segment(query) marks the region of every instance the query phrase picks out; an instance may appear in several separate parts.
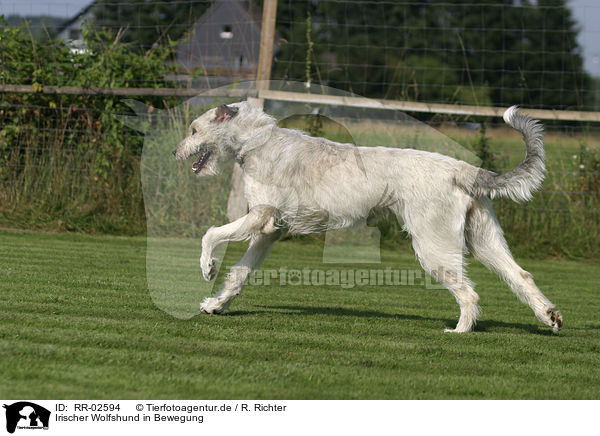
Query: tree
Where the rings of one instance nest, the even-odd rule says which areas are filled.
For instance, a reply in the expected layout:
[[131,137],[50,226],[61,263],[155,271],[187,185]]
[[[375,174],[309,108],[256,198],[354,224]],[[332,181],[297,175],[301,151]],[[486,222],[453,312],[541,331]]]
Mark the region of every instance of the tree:
[[[291,2],[278,9],[278,30],[289,43],[282,45],[274,70],[274,76],[304,81],[307,44],[306,35],[310,34],[314,44],[312,68],[315,75],[328,85],[372,97],[412,99],[435,102],[451,102],[504,105],[519,104],[560,109],[588,107],[592,98],[590,78],[583,68],[583,61],[577,41],[578,29],[565,0],[489,0],[481,4],[468,0],[424,0],[420,2],[379,3],[375,2]],[[313,29],[307,34],[305,20],[308,9],[311,13]]]
[[28,32],[30,32],[34,39],[38,41],[44,41],[55,36],[57,32],[57,29],[64,20],[61,18],[44,15],[25,16],[15,15],[7,15],[6,20],[8,26],[15,27],[26,25]]
[[[313,60],[309,66],[311,74],[317,72],[323,49],[322,43],[327,40],[319,35],[315,27],[311,25],[309,31],[309,23],[313,22],[312,17],[320,17],[316,4],[312,2],[290,2],[280,1],[277,6],[276,27],[281,43],[275,55],[272,74],[272,78],[285,79],[291,79],[305,82],[310,79],[306,74],[307,62],[309,58]],[[316,43],[311,46],[310,42]]]
[[121,41],[128,44],[134,49],[147,50],[156,44],[163,45],[169,40],[175,41],[181,38],[210,6],[209,2],[184,2],[173,0],[133,0],[126,3],[115,3],[111,0],[97,0],[94,10],[94,25],[111,30],[112,34],[116,34],[119,29],[126,29]]

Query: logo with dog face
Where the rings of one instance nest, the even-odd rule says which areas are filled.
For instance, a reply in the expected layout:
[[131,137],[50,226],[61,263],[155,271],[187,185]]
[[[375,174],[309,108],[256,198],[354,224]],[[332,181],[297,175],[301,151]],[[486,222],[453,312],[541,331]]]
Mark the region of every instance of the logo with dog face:
[[23,402],[17,402],[10,405],[2,405],[6,410],[6,428],[9,433],[14,433],[16,429],[48,429],[51,412],[45,408],[34,403],[22,401]]

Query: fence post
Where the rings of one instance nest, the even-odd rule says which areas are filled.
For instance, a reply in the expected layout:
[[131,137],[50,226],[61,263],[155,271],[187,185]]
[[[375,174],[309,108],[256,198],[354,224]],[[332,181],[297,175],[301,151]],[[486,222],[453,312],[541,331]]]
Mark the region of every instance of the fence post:
[[[276,18],[277,0],[264,0],[263,13],[262,17],[260,49],[256,78],[256,87],[258,92],[268,88],[268,82],[270,79],[273,54]],[[244,185],[242,175],[242,170],[238,163],[234,163],[232,178],[232,186],[229,197],[227,207],[227,217],[232,221],[239,218],[248,212],[248,205],[244,195]],[[258,94],[258,98],[248,98],[249,101],[261,108],[263,107],[263,100]]]
[[270,80],[274,45],[275,29],[276,18],[277,0],[264,0],[261,30],[261,34],[260,49],[256,81],[257,79],[257,90],[260,91],[267,85],[266,81]]

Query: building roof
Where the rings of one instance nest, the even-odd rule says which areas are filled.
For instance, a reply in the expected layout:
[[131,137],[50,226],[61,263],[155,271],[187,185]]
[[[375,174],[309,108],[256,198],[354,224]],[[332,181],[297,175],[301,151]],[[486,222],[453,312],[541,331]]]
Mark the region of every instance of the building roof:
[[96,5],[96,1],[92,1],[91,3],[79,11],[76,15],[57,26],[57,34],[59,35],[81,19],[90,13],[95,5]]
[[219,0],[211,6],[199,20],[194,24],[189,33],[180,43],[177,50],[177,62],[181,65],[188,67],[197,67],[209,69],[254,69],[258,63],[261,29],[260,11],[253,6],[250,1],[230,0]]

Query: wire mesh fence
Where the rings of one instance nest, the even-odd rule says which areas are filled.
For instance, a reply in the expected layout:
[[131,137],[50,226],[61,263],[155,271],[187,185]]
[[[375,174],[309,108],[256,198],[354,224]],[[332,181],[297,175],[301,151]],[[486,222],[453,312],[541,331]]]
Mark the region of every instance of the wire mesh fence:
[[322,82],[366,96],[420,101],[505,106],[516,103],[543,108],[563,109],[572,108],[591,110],[595,107],[593,82],[583,67],[583,53],[577,41],[577,25],[568,4],[562,1],[515,2],[499,1],[470,2],[428,1],[405,2],[383,1],[340,1],[298,2],[289,0],[281,3],[278,24],[286,40],[278,57],[275,72],[291,78]]
[[[594,110],[598,107],[597,82],[584,68],[584,51],[579,41],[594,39],[593,29],[584,34],[574,17],[600,13],[600,5],[577,6],[563,0],[518,1],[490,0],[480,2],[437,0],[408,1],[348,0],[279,0],[277,8],[276,56],[274,60],[272,78],[318,83],[368,97],[446,103],[504,106],[519,104],[536,108]],[[225,78],[251,78],[255,72],[258,58],[262,2],[229,0],[130,1],[96,0],[67,20],[58,22],[38,17],[28,25],[31,32],[40,38],[56,36],[65,41],[75,50],[86,50],[85,29],[108,29],[107,40],[118,37],[119,42],[137,50],[147,51],[158,45],[176,45],[169,61],[178,66],[175,72],[197,86],[205,87]],[[40,11],[62,10],[60,2],[49,2]],[[14,6],[20,2],[5,1],[5,11],[17,10]],[[60,68],[67,59],[46,59]],[[145,86],[144,80],[132,78],[131,86]],[[9,16],[9,21],[15,25],[19,19]]]
[[[271,77],[278,80],[303,82],[307,93],[322,84],[366,97],[428,103],[503,107],[516,104],[539,109],[593,111],[598,109],[598,82],[586,70],[573,7],[561,0],[517,1],[355,1],[337,0],[301,1],[279,0],[277,7],[275,46]],[[13,26],[0,25],[0,85],[29,85],[38,91],[44,86],[71,86],[109,88],[193,88],[199,91],[255,77],[259,57],[262,2],[229,0],[151,1],[124,2],[97,0],[63,21],[36,16],[17,34]],[[118,116],[131,114],[118,95],[53,95],[34,93],[0,93],[0,179],[4,189],[0,197],[3,221],[47,223],[77,230],[143,232],[143,213],[138,165],[144,139],[138,133],[118,123]],[[554,120],[545,123],[549,176],[542,192],[527,206],[498,202],[500,218],[518,240],[535,231],[541,247],[564,228],[577,229],[566,233],[561,243],[575,253],[587,255],[598,251],[599,235],[600,124]],[[500,119],[444,114],[414,114],[484,158],[484,164],[500,172],[513,168],[523,155],[523,144],[503,127]],[[152,109],[178,106],[186,97],[145,97],[140,99]],[[6,16],[11,25],[19,25],[18,17]],[[10,13],[11,1],[3,1],[3,8]],[[61,4],[48,2],[49,13]]]

